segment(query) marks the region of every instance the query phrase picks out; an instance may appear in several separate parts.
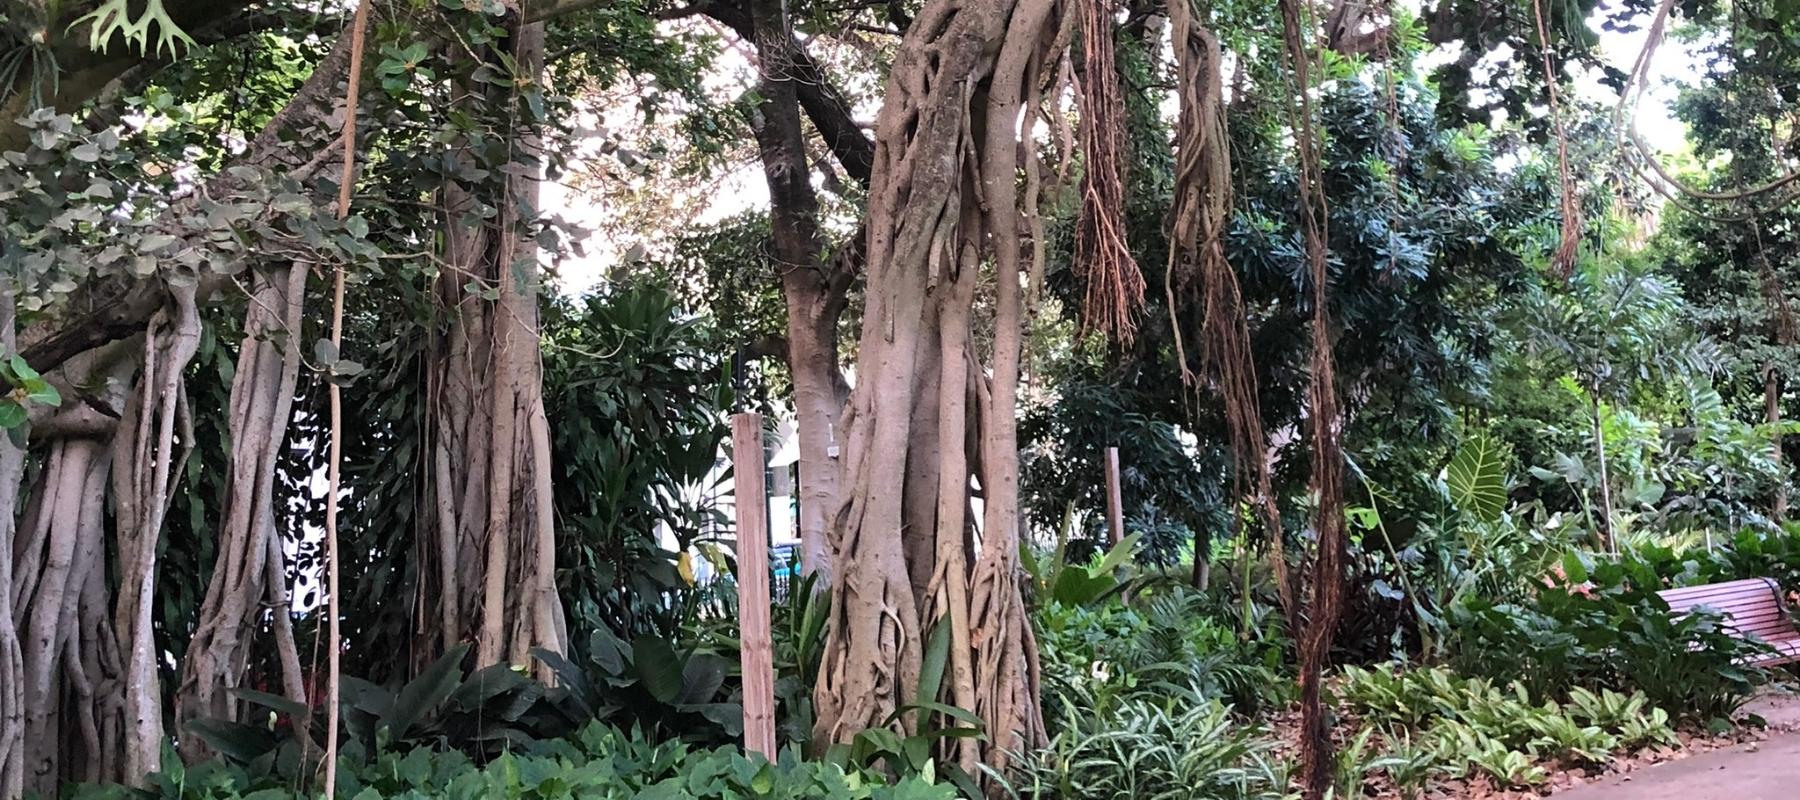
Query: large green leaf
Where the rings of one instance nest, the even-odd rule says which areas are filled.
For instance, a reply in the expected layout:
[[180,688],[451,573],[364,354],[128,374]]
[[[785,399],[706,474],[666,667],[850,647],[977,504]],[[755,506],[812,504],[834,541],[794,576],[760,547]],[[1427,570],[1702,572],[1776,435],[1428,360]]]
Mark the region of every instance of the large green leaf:
[[1505,509],[1507,498],[1504,469],[1504,452],[1500,443],[1486,433],[1475,433],[1465,437],[1462,445],[1447,467],[1446,480],[1453,502],[1459,510],[1478,519],[1491,522],[1497,520]]
[[434,713],[462,683],[463,676],[461,663],[470,647],[465,643],[451,648],[443,655],[429,665],[415,678],[402,688],[377,727],[387,727],[393,741],[403,741],[418,721]]
[[633,660],[639,682],[658,701],[664,703],[675,703],[680,696],[684,685],[684,663],[667,640],[654,636],[640,636],[632,642]]
[[723,685],[730,662],[724,658],[710,653],[697,653],[690,657],[681,669],[681,689],[673,703],[680,705],[697,704],[711,701]]
[[249,763],[274,750],[279,742],[270,730],[255,725],[215,719],[196,719],[187,724],[187,730],[201,739],[208,747],[232,760],[242,763]]

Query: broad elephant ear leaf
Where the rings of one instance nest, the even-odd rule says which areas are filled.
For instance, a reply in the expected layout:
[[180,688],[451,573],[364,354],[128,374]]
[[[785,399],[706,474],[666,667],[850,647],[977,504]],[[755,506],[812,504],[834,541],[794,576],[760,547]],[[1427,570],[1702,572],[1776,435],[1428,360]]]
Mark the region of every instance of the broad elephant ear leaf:
[[673,705],[681,695],[683,686],[684,663],[667,640],[654,636],[641,636],[632,641],[633,660],[640,684],[659,702]]
[[677,705],[687,705],[705,703],[711,701],[723,685],[729,664],[724,658],[713,654],[703,653],[692,656],[683,667],[681,691],[675,701]]
[[1466,437],[1446,469],[1446,481],[1452,501],[1458,510],[1479,520],[1489,522],[1497,521],[1504,511],[1507,498],[1505,479],[1504,452],[1500,443],[1486,433],[1475,433]]

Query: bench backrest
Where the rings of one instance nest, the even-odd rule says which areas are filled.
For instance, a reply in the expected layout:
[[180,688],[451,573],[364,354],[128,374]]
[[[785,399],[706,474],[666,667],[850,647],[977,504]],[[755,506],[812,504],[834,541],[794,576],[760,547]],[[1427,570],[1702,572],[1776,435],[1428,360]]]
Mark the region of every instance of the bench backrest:
[[1771,579],[1757,578],[1667,590],[1658,593],[1678,615],[1700,606],[1711,607],[1726,617],[1726,624],[1741,635],[1752,634],[1766,641],[1790,640],[1799,636],[1789,618],[1777,584]]

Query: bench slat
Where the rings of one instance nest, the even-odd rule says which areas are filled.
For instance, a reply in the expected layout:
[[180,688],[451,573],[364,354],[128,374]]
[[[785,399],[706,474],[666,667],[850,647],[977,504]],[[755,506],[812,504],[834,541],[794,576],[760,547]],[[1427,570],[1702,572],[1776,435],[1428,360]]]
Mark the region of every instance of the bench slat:
[[1706,603],[1754,602],[1770,598],[1771,594],[1767,587],[1762,587],[1749,591],[1735,591],[1728,593],[1718,593],[1703,595],[1683,595],[1663,598],[1671,605],[1692,605]]
[[1701,598],[1742,596],[1747,597],[1763,596],[1773,597],[1774,591],[1770,582],[1762,579],[1750,579],[1717,584],[1708,584],[1699,586],[1664,590],[1658,592],[1664,599],[1672,604],[1678,602],[1693,602]]
[[1723,626],[1740,638],[1758,638],[1774,650],[1748,660],[1750,664],[1763,666],[1800,661],[1800,630],[1796,630],[1777,585],[1771,579],[1759,578],[1667,590],[1658,593],[1678,616],[1702,607],[1710,609],[1723,617]]

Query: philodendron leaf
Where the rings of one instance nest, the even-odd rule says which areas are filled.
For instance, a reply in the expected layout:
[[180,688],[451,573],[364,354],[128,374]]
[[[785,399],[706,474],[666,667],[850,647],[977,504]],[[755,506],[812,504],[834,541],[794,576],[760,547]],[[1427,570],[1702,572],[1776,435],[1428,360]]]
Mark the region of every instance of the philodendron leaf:
[[1446,469],[1446,481],[1454,504],[1460,511],[1482,521],[1490,522],[1498,520],[1505,509],[1507,497],[1505,482],[1504,451],[1497,441],[1485,433],[1474,433],[1466,438]]

